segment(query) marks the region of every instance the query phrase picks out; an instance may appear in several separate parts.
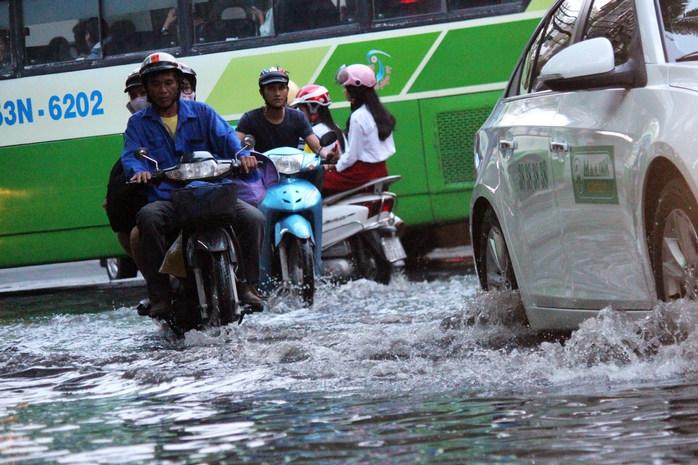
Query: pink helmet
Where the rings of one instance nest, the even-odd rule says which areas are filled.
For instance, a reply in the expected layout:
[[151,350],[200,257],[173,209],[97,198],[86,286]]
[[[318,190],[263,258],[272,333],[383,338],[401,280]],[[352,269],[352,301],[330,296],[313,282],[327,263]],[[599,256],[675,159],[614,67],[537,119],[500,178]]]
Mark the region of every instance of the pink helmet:
[[369,66],[361,64],[354,64],[348,66],[342,65],[337,72],[335,76],[335,82],[340,85],[345,86],[353,86],[360,87],[358,86],[374,87],[377,81],[374,72]]
[[332,103],[328,89],[323,86],[313,84],[302,87],[297,93],[296,97],[289,106],[296,107],[301,104],[307,104],[312,107],[316,105],[324,106],[328,106]]

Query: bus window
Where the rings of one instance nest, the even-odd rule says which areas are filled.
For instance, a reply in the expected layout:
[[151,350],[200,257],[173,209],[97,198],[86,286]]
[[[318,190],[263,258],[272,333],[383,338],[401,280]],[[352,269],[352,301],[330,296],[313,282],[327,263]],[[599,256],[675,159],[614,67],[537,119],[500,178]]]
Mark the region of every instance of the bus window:
[[[244,2],[239,0],[212,0],[208,1],[194,1],[192,7],[192,17],[195,43],[237,40],[262,35],[270,35],[274,34],[272,0],[261,1],[257,0]],[[257,19],[263,22],[257,24]]]
[[448,0],[448,5],[449,11],[465,9],[477,7],[488,6],[511,3],[517,3],[519,0]]
[[[69,0],[23,0],[24,25],[28,30],[28,34],[25,39],[25,52],[28,65],[66,61],[98,55],[101,46],[98,16],[98,0],[87,0],[76,2]],[[91,32],[88,38],[87,25]]]
[[307,0],[302,2],[298,2],[294,0],[279,0],[277,3],[276,21],[277,33],[281,33],[310,30],[327,27],[335,26],[340,24],[340,9],[339,0]]
[[442,0],[373,0],[373,4],[374,20],[382,20],[386,19],[435,13],[442,11]]
[[0,71],[9,69],[11,65],[11,61],[9,35],[9,1],[5,0],[0,1]]
[[143,0],[136,2],[125,2],[121,0],[102,0],[103,16],[107,22],[109,34],[104,41],[104,55],[109,56],[170,47],[178,45],[177,27],[176,0]]

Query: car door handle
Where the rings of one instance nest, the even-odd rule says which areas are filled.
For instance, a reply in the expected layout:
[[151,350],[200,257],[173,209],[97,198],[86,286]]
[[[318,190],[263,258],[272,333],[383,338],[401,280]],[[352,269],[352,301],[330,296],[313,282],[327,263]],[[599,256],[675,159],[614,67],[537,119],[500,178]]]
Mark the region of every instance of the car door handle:
[[550,144],[550,148],[551,152],[557,153],[568,152],[569,150],[568,144],[564,142],[551,142]]
[[501,140],[499,144],[501,150],[515,150],[519,147],[517,141]]

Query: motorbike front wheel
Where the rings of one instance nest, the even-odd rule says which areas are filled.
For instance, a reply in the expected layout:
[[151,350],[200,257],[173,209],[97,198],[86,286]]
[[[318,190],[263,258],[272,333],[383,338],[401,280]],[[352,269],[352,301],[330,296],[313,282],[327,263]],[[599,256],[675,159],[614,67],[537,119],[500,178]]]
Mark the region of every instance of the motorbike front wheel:
[[207,286],[207,299],[210,306],[210,312],[209,323],[213,326],[225,326],[232,322],[237,320],[237,301],[235,293],[234,277],[228,253],[225,251],[211,254],[211,268],[210,279]]
[[295,237],[288,241],[287,248],[287,257],[289,276],[292,288],[298,291],[304,303],[308,306],[312,306],[314,301],[315,285],[315,279],[313,259],[313,252],[309,239],[301,239]]

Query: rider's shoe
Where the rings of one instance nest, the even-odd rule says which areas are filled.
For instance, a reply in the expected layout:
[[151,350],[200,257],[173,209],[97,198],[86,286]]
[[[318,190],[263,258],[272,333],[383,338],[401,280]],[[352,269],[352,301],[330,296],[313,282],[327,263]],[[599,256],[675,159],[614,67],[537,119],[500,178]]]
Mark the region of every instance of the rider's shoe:
[[248,284],[243,291],[240,296],[240,300],[242,304],[248,305],[253,308],[254,311],[261,311],[263,308],[263,301],[259,294],[254,286]]
[[152,318],[166,318],[172,314],[172,308],[171,303],[169,297],[168,299],[164,299],[155,303],[151,301],[152,305],[149,312],[149,316]]
[[149,299],[144,299],[139,302],[139,303],[136,309],[139,316],[149,316],[151,307],[152,307],[151,303]]

